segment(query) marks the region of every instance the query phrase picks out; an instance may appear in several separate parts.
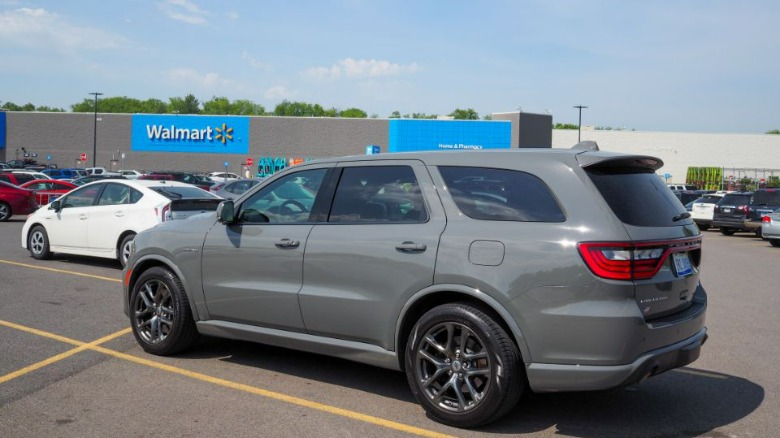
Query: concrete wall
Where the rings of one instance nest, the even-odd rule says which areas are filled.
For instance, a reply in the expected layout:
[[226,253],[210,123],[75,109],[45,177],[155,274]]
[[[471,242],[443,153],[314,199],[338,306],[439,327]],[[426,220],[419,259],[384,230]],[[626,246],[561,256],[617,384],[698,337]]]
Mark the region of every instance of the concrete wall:
[[[669,182],[684,183],[688,166],[708,166],[725,168],[724,177],[733,173],[728,169],[741,168],[764,169],[763,173],[759,170],[756,176],[780,175],[780,135],[754,134],[724,134],[597,130],[588,130],[584,129],[581,134],[582,141],[591,140],[597,142],[601,150],[613,151],[654,156],[662,159],[665,163],[659,174],[670,173],[672,176]],[[577,130],[552,130],[552,148],[568,148],[577,143]],[[752,171],[746,176],[755,177]]]

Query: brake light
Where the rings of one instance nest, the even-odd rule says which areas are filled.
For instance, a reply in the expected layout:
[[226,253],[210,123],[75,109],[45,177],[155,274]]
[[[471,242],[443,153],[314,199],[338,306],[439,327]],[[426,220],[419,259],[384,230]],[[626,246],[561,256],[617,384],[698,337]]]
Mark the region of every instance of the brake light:
[[690,239],[677,241],[643,242],[639,243],[625,242],[582,242],[578,244],[579,253],[588,267],[596,276],[607,279],[628,281],[633,280],[640,280],[652,278],[661,268],[671,253],[676,252],[689,252],[691,261],[694,266],[698,266],[700,259],[701,238]]
[[763,216],[762,218],[762,222],[765,223],[770,224],[772,223],[772,219],[768,216]]
[[167,204],[161,208],[157,207],[155,207],[155,213],[158,218],[160,222],[164,222],[170,219],[170,203]]

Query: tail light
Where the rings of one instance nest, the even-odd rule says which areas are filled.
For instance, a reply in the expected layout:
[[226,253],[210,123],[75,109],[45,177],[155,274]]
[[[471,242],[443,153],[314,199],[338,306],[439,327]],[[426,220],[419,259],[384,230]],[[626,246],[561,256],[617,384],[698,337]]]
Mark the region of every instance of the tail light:
[[155,213],[158,218],[160,222],[164,222],[168,220],[170,220],[171,216],[170,215],[170,203],[167,204],[161,207],[155,207]]
[[772,223],[772,219],[768,216],[763,216],[762,218],[762,222],[765,223],[770,224]]
[[590,270],[597,276],[606,279],[627,281],[648,279],[653,277],[661,268],[672,252],[688,252],[692,264],[698,268],[701,257],[701,238],[683,240],[646,242],[582,242],[577,245],[581,256]]
[[743,212],[747,218],[748,214],[748,206],[746,205],[740,205],[742,206],[737,206],[736,210],[739,212]]

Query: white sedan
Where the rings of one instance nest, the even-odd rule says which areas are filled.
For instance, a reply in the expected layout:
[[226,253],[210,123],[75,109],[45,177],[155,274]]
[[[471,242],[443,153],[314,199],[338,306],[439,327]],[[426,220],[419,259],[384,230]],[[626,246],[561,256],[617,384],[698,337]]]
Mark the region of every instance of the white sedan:
[[216,182],[222,182],[222,183],[240,179],[240,176],[234,173],[226,172],[212,172],[207,175],[210,179]]
[[181,218],[204,211],[214,211],[221,198],[189,184],[172,181],[107,179],[89,183],[73,190],[28,216],[22,230],[21,239],[22,247],[28,249],[32,257],[39,259],[47,259],[54,253],[62,253],[116,259],[124,266],[130,251],[130,245],[136,234],[172,218]]

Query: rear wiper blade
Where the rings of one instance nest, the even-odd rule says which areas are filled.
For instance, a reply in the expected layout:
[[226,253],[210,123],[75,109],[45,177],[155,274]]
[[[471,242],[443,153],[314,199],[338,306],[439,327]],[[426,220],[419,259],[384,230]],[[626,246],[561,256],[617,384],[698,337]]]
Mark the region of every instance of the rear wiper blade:
[[679,221],[683,219],[689,218],[691,217],[691,213],[689,212],[686,212],[682,213],[673,217],[671,221],[675,222]]

